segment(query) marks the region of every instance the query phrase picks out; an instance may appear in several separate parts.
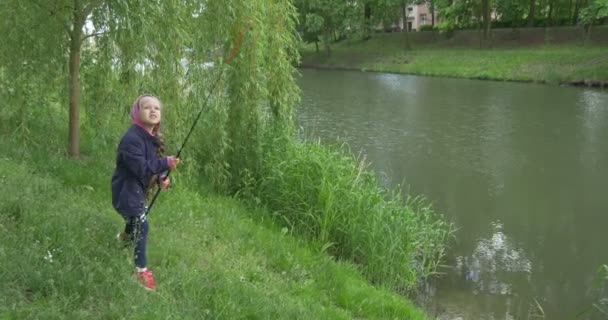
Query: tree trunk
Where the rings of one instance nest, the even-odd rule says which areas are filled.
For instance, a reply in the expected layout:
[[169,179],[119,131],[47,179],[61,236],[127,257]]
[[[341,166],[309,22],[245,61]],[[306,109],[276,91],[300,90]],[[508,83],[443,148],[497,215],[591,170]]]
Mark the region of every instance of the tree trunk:
[[370,38],[371,38],[371,6],[369,3],[365,3],[364,8],[364,39],[366,40]]
[[529,4],[528,23],[528,27],[532,27],[534,26],[535,14],[536,0],[529,0]]
[[554,5],[554,1],[550,0],[549,3],[549,9],[547,17],[548,22],[549,26],[551,26],[553,25],[552,20],[553,9]]
[[431,25],[434,29],[435,23],[435,11],[434,4],[433,0],[429,1],[430,5],[431,19]]
[[[483,35],[483,28],[484,30],[482,18],[483,16],[483,7],[482,10],[475,13],[477,18],[477,28],[479,43],[479,48],[482,49],[484,44],[483,43],[484,38]],[[483,6],[483,1],[482,4]]]
[[409,33],[407,17],[407,4],[406,0],[403,0],[402,3],[402,16],[405,32],[405,50],[410,49],[409,37]]
[[578,19],[579,11],[581,3],[581,0],[577,0],[575,1],[575,5],[574,12],[572,18],[572,23],[573,25],[577,25],[578,23]]
[[406,33],[407,32],[409,31],[407,25],[407,4],[405,0],[402,0],[402,13],[403,29]]
[[69,154],[74,158],[78,158],[80,154],[79,153],[79,99],[80,95],[79,80],[80,50],[78,42],[73,40],[72,39],[70,49],[69,72],[70,76],[69,87]]
[[79,106],[80,92],[79,73],[82,37],[82,29],[86,17],[82,10],[82,6],[79,0],[74,0],[74,8],[72,25],[72,29],[70,33],[69,70],[70,77],[69,84],[69,155],[74,158],[79,158],[80,154],[79,147]]
[[482,4],[483,24],[483,36],[487,44],[490,35],[491,23],[491,15],[490,0],[482,0]]

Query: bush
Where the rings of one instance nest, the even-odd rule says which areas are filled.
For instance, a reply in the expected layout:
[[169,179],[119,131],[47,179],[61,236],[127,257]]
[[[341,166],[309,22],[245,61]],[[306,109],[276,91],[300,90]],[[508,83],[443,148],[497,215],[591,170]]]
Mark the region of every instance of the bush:
[[420,27],[420,31],[435,31],[437,28],[431,25],[424,25]]

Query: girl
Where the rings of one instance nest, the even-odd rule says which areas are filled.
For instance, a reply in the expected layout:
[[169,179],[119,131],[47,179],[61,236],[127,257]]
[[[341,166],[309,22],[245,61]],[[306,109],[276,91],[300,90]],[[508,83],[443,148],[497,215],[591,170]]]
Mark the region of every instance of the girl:
[[146,246],[148,230],[148,223],[145,216],[145,207],[144,203],[147,192],[156,184],[163,189],[168,189],[170,185],[169,178],[163,175],[165,171],[176,168],[180,160],[174,156],[162,157],[163,144],[160,138],[161,104],[158,98],[150,95],[144,95],[137,98],[133,104],[131,111],[131,117],[132,125],[123,136],[118,146],[115,171],[111,179],[113,208],[125,218],[125,230],[118,235],[119,240],[135,241],[134,256],[137,280],[148,290],[155,290],[156,288],[152,272],[146,268]]

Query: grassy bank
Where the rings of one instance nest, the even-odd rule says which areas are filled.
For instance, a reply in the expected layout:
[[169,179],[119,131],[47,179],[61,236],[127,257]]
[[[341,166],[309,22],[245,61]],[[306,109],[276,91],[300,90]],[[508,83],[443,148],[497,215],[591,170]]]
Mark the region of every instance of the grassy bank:
[[427,277],[435,272],[445,253],[445,245],[450,236],[452,227],[437,214],[423,197],[404,196],[400,190],[388,190],[380,187],[375,173],[368,169],[368,163],[360,159],[355,160],[344,146],[326,146],[319,143],[307,142],[286,144],[285,148],[275,148],[267,153],[264,163],[263,179],[250,190],[242,190],[252,194],[248,197],[257,199],[273,212],[278,221],[291,230],[319,243],[322,250],[342,259],[355,262],[370,281],[400,292],[410,292],[420,286]]
[[572,44],[483,49],[473,46],[459,46],[441,40],[422,43],[410,43],[411,47],[407,49],[404,35],[400,33],[379,35],[367,41],[343,41],[332,46],[332,52],[329,57],[325,52],[316,53],[313,45],[307,45],[302,50],[302,67],[348,69],[368,71],[390,72],[434,76],[481,79],[538,82],[556,84],[568,83],[572,84],[581,83],[608,86],[608,69],[607,46],[582,46]]
[[148,261],[155,272],[159,286],[158,293],[147,293],[131,277],[132,267],[130,251],[119,246],[114,239],[123,221],[111,208],[108,181],[112,168],[112,149],[105,153],[94,149],[81,161],[68,160],[59,147],[50,142],[46,144],[15,144],[10,135],[3,135],[1,140],[0,171],[0,319],[85,319],[147,318],[162,319],[332,319],[373,318],[424,319],[424,314],[406,300],[385,290],[372,287],[351,264],[335,261],[306,243],[298,240],[268,219],[269,214],[248,208],[233,198],[195,192],[180,183],[179,173],[175,178],[177,186],[163,195],[151,216],[151,232]]

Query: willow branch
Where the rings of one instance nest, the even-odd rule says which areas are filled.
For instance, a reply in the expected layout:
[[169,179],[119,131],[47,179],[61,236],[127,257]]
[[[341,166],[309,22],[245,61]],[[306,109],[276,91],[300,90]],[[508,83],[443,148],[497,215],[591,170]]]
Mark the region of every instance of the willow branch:
[[98,32],[90,34],[88,34],[82,37],[82,40],[84,40],[88,38],[95,37],[110,33],[110,31],[101,31],[103,32]]

